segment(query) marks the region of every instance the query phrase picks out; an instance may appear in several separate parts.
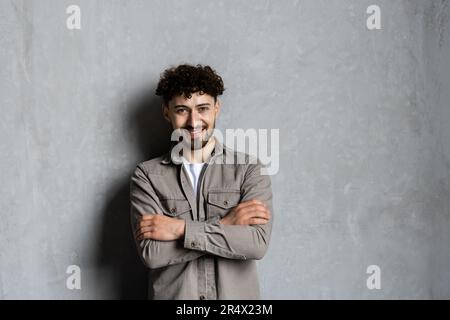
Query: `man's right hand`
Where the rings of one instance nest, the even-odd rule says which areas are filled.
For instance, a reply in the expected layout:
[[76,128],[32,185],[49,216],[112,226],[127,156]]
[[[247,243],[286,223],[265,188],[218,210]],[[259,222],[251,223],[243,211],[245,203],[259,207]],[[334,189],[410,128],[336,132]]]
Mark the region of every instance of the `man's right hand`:
[[221,224],[228,225],[248,225],[265,224],[271,219],[271,214],[263,202],[258,200],[250,200],[241,203],[237,206],[232,209],[228,214],[219,221]]

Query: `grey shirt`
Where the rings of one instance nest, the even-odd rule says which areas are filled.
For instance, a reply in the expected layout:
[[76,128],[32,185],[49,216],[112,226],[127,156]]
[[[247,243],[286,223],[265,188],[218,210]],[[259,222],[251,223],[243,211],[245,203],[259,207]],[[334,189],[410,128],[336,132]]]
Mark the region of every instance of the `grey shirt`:
[[[270,176],[261,174],[262,165],[259,160],[231,149],[216,141],[215,147],[199,178],[198,197],[196,197],[185,168],[172,157],[170,152],[162,156],[138,164],[130,180],[131,224],[134,235],[138,216],[148,214],[161,214],[186,220],[185,235],[183,239],[171,241],[144,240],[137,242],[138,253],[144,263],[149,269],[149,299],[259,299],[259,284],[256,267],[256,261],[264,256],[269,244],[273,218],[272,197]],[[221,225],[218,220],[225,216],[230,210],[241,202],[255,199],[262,200],[272,214],[272,218],[266,225]],[[236,157],[246,160],[230,164],[229,159]]]

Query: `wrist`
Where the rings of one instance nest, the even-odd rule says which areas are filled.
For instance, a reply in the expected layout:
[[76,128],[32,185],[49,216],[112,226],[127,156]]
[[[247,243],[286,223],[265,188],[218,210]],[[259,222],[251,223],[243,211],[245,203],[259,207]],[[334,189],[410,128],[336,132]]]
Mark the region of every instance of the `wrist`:
[[178,239],[183,239],[185,235],[185,227],[186,225],[185,220],[181,219],[178,221],[180,221],[179,225],[177,229],[177,233]]

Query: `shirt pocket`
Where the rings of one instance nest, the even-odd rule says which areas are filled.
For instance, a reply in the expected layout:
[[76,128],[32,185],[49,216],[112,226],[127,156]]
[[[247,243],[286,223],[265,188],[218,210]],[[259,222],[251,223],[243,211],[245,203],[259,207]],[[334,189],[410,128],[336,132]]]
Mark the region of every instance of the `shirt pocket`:
[[219,217],[223,217],[231,211],[231,209],[238,205],[240,201],[241,196],[239,190],[211,190],[208,192],[207,203],[207,214],[209,218],[218,216]]
[[190,204],[189,203],[186,199],[161,199],[160,201],[162,210],[165,215],[173,217],[181,217],[181,218],[185,217],[190,216],[191,208]]

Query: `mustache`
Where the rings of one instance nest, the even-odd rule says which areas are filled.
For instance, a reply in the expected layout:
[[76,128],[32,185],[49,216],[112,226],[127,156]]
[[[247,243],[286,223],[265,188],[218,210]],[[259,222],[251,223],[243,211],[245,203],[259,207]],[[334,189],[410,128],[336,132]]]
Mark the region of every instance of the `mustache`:
[[202,125],[200,126],[196,126],[195,128],[191,126],[187,126],[182,128],[183,129],[190,130],[194,130],[206,128],[207,127]]

